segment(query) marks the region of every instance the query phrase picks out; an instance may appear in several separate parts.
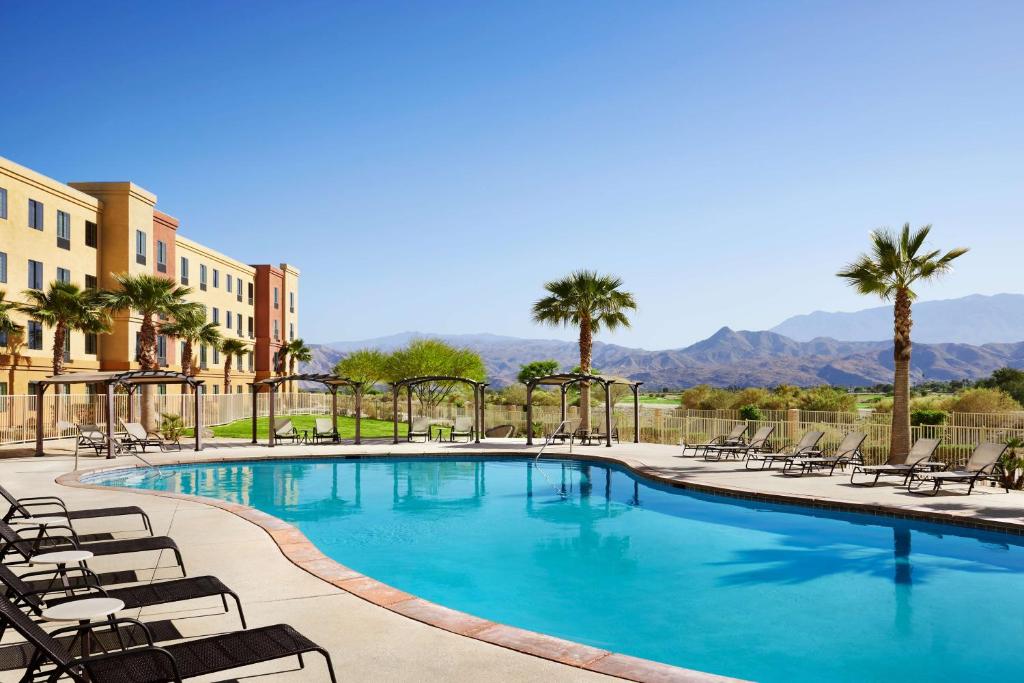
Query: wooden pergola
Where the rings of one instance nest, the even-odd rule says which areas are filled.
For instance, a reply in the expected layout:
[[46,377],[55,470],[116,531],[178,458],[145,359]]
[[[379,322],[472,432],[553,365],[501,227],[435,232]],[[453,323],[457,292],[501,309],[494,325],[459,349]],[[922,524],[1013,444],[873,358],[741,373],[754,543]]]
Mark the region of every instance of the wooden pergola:
[[332,396],[332,428],[334,433],[338,435],[337,420],[337,392],[340,387],[352,387],[355,401],[355,444],[361,444],[361,404],[363,392],[365,388],[364,383],[336,375],[324,373],[313,373],[271,377],[250,383],[252,399],[252,444],[257,444],[258,392],[265,387],[269,393],[268,446],[273,448],[276,442],[274,424],[276,414],[275,405],[276,394],[281,385],[290,381],[303,381],[320,383],[326,387]]
[[467,384],[473,388],[474,415],[474,428],[475,442],[480,443],[484,418],[484,392],[489,383],[464,377],[439,375],[437,376],[422,376],[403,379],[392,384],[393,408],[393,443],[399,443],[399,433],[398,402],[400,389],[404,387],[407,392],[407,420],[409,429],[412,429],[412,389],[421,384],[436,382],[457,382]]
[[195,393],[194,411],[195,451],[202,451],[202,402],[204,381],[176,371],[154,370],[135,370],[131,371],[112,371],[69,373],[47,377],[36,384],[36,406],[37,414],[35,456],[43,456],[43,398],[46,391],[50,386],[68,386],[82,384],[102,387],[106,398],[105,406],[107,429],[107,458],[114,458],[115,389],[120,386],[125,389],[129,396],[129,422],[134,421],[132,396],[139,387],[145,385],[176,384],[192,387]]
[[527,445],[533,445],[533,419],[532,395],[535,388],[541,385],[558,386],[560,390],[560,418],[563,423],[567,415],[566,394],[570,387],[585,382],[601,385],[605,392],[605,401],[606,447],[612,447],[612,432],[610,391],[611,385],[618,384],[630,387],[634,401],[634,443],[639,443],[639,406],[638,391],[643,382],[636,382],[623,378],[581,373],[558,373],[531,379],[526,383],[527,423]]

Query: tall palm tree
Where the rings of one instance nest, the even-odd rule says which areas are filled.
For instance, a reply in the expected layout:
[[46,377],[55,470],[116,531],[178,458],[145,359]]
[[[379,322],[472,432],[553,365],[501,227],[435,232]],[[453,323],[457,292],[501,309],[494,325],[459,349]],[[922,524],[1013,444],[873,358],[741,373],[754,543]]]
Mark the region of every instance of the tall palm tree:
[[[626,312],[636,310],[636,302],[632,293],[621,290],[623,280],[615,276],[601,275],[593,271],[579,270],[564,278],[546,283],[545,288],[550,294],[535,302],[532,309],[534,322],[556,326],[575,326],[579,328],[580,371],[588,375],[591,371],[593,336],[603,329],[613,330],[631,325]],[[583,382],[580,387],[581,428],[590,429],[590,383]]]
[[68,334],[73,331],[89,333],[99,333],[108,332],[110,328],[109,313],[102,307],[98,294],[94,290],[81,288],[69,282],[53,281],[45,291],[33,289],[24,290],[25,303],[18,305],[18,310],[46,325],[54,328],[52,354],[52,371],[54,375],[64,374],[65,360],[64,350]]
[[[18,360],[15,350],[21,346],[20,340],[23,332],[23,326],[15,322],[11,313],[17,310],[18,304],[6,300],[6,294],[5,290],[0,290],[0,335],[3,335],[5,351],[10,355],[10,364],[8,386],[8,391],[12,393],[14,389],[14,375]],[[10,410],[7,410],[9,419],[13,419]]]
[[[113,276],[118,288],[100,293],[100,300],[107,309],[114,312],[135,310],[141,317],[141,326],[139,342],[139,365],[144,370],[158,370],[158,361],[156,352],[157,340],[157,317],[176,318],[181,312],[183,307],[189,305],[186,298],[193,291],[189,288],[181,286],[172,279],[148,274],[133,274],[124,273]],[[147,429],[156,429],[157,414],[154,385],[143,384],[142,419]]]
[[224,394],[231,394],[231,374],[233,361],[235,357],[240,355],[248,350],[248,345],[239,339],[231,337],[228,337],[221,342],[220,346],[220,350],[225,356],[223,369],[224,375]]
[[189,304],[181,307],[174,319],[161,325],[160,330],[163,334],[184,341],[180,362],[182,373],[193,377],[197,370],[194,350],[197,345],[218,346],[221,340],[219,325],[208,321],[204,307],[197,304]]
[[[289,365],[289,374],[293,375],[296,374],[297,362],[308,362],[312,360],[312,352],[301,338],[296,338],[286,344],[287,354]],[[289,392],[294,392],[294,382],[290,382]]]
[[909,377],[911,354],[912,302],[918,295],[910,288],[915,282],[932,280],[952,270],[951,262],[967,252],[968,248],[955,248],[943,254],[940,250],[924,251],[924,245],[931,228],[930,224],[913,231],[907,222],[899,232],[886,229],[878,229],[871,232],[871,252],[863,254],[837,274],[860,293],[877,295],[884,300],[894,302],[894,394],[890,448],[892,456],[905,456],[910,450]]

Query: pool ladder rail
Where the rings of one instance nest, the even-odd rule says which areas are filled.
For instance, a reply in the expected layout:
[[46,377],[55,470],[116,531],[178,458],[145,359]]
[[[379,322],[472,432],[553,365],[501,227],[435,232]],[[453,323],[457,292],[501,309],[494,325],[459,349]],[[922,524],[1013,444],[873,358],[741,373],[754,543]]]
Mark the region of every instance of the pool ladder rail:
[[[545,478],[562,500],[568,499],[568,493],[564,486],[557,486],[551,479],[543,469],[539,467],[539,461],[541,456],[545,450],[554,440],[554,435],[559,433],[562,428],[570,422],[569,420],[563,420],[549,436],[545,438],[545,442],[533,460],[532,465]],[[570,434],[570,445],[569,452],[572,453],[573,439]]]

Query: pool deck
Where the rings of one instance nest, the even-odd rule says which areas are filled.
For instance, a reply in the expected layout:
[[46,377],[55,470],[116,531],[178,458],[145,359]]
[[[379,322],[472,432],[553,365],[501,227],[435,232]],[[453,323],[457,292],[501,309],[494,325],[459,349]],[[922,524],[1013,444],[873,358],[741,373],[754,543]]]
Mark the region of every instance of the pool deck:
[[[528,632],[444,608],[376,582],[322,556],[297,529],[273,517],[244,506],[177,495],[89,487],[78,482],[80,471],[138,465],[132,456],[113,459],[81,458],[77,474],[66,442],[46,442],[47,457],[34,459],[25,448],[0,448],[0,481],[17,495],[59,495],[73,508],[139,504],[151,515],[156,533],[171,535],[180,546],[190,575],[214,574],[239,593],[250,625],[289,623],[331,652],[340,680],[395,681],[508,680],[607,681],[614,677],[642,681],[723,681],[717,676],[666,666]],[[967,497],[957,488],[933,498],[913,495],[885,481],[874,488],[850,487],[848,476],[788,478],[775,471],[746,471],[741,463],[682,458],[678,447],[641,444],[616,444],[612,447],[574,446],[573,457],[614,461],[646,477],[679,486],[759,499],[788,501],[823,507],[947,521],[1024,533],[1024,493],[984,487]],[[216,439],[201,453],[185,450],[151,456],[157,464],[273,457],[388,456],[483,454],[492,456],[534,454],[540,447],[527,448],[522,440],[488,440],[481,444],[424,443],[257,447],[243,441]],[[125,614],[160,623],[172,636],[193,637],[239,628],[235,613],[222,614],[218,599],[210,599]],[[139,580],[176,577],[169,558],[144,554],[91,560],[90,567],[99,571],[159,565],[159,570],[137,570]],[[293,659],[241,671],[268,681],[328,680],[321,659],[310,655],[305,670],[295,669]],[[132,518],[75,522],[80,533],[116,530],[119,537],[137,536],[141,532]],[[12,649],[0,648],[0,681],[18,680],[10,666]],[[569,446],[550,447],[544,453],[553,457],[569,456]]]

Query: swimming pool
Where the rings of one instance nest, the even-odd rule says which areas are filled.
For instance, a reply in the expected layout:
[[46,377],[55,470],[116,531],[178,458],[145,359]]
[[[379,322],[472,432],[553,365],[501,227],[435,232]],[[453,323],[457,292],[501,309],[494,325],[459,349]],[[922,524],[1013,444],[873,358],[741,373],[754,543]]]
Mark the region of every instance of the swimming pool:
[[616,466],[572,461],[544,461],[536,468],[525,460],[460,458],[277,460],[169,466],[163,479],[138,470],[97,474],[87,482],[203,495],[249,505],[296,525],[322,552],[347,566],[407,592],[474,615],[619,652],[690,668],[761,681],[975,680],[990,677],[1013,681],[1020,673],[1019,646],[1024,640],[1024,550],[1018,537],[957,527],[741,500],[674,489],[640,480]]

